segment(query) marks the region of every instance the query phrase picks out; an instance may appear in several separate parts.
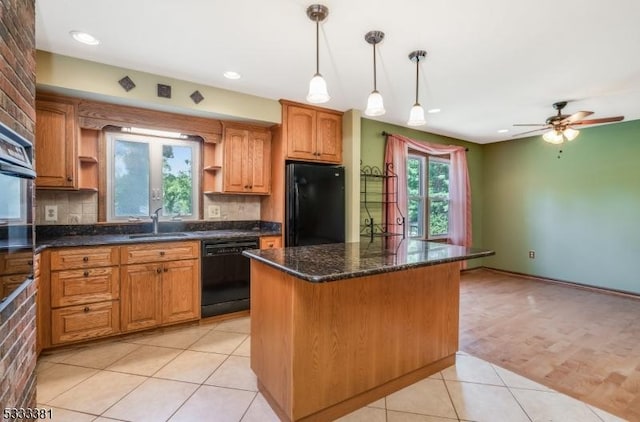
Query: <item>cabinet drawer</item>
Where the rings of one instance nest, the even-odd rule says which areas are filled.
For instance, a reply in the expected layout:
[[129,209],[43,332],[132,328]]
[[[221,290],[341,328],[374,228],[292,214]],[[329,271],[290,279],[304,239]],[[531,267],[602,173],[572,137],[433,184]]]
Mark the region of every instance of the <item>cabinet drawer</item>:
[[27,278],[30,274],[13,274],[15,275],[0,276],[0,291],[1,297],[6,297],[23,283]]
[[118,251],[118,247],[93,247],[89,248],[75,248],[55,250],[51,252],[51,270],[59,270],[81,268],[109,266],[118,265],[119,261]]
[[260,240],[260,249],[282,248],[282,241],[280,236],[267,236],[265,237],[261,237]]
[[52,272],[51,277],[51,306],[55,308],[65,306],[83,304],[118,299],[119,297],[119,273],[116,267],[104,267],[83,270],[83,269]]
[[31,252],[19,252],[17,253],[0,255],[0,274],[5,275],[9,274],[32,273],[33,255]]
[[198,258],[200,242],[196,241],[189,241],[185,242],[173,242],[140,244],[121,247],[121,260],[122,264],[131,264],[153,262],[161,262],[173,260],[191,259]]
[[52,310],[51,314],[52,320],[52,331],[51,336],[52,344],[59,344],[115,334],[119,332],[119,301],[108,301],[94,304],[75,306]]

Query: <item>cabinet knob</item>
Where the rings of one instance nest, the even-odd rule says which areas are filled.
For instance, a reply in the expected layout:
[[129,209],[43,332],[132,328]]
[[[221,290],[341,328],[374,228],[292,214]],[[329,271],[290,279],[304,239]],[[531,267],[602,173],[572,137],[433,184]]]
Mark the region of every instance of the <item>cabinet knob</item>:
[[27,264],[28,262],[28,265],[33,265],[33,260],[28,260]]
[[86,314],[87,313],[91,310],[90,309],[87,305],[86,308],[85,306],[83,310]]
[[164,268],[164,272],[168,272],[168,268]]
[[162,271],[162,269],[161,268],[157,268],[156,272],[157,270],[157,273],[161,273]]
[[161,251],[159,252],[160,256],[164,256],[165,255],[165,251]]
[[89,261],[89,257],[88,256],[84,256],[83,258],[83,262],[87,262]]
[[89,275],[89,271],[84,271],[83,275],[85,276],[83,277],[88,277]]
[[73,180],[74,179],[70,176],[68,176],[67,179],[68,182],[72,182]]

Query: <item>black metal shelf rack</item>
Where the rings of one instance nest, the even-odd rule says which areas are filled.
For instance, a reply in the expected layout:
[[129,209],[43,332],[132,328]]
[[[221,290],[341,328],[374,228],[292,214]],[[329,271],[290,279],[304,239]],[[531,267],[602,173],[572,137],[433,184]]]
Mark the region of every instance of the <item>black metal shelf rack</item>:
[[[360,230],[360,234],[364,236],[369,236],[371,241],[376,237],[400,236],[404,239],[406,234],[405,223],[405,218],[402,214],[398,206],[398,176],[393,170],[393,163],[386,163],[384,170],[376,166],[362,166],[360,174],[361,180],[361,186],[360,199],[363,212]],[[387,210],[388,206],[395,206],[399,217],[392,221],[388,221]]]

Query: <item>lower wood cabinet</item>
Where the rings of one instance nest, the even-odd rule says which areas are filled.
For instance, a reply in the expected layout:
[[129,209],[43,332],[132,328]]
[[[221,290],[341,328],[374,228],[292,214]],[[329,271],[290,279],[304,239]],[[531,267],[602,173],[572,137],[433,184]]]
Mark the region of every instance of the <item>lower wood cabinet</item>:
[[120,331],[119,316],[119,300],[94,303],[85,305],[73,306],[52,310],[51,315],[52,328],[51,333],[52,345],[89,339],[118,333]]
[[[166,244],[151,244],[143,254],[139,245],[132,250],[125,250],[130,247],[122,247],[121,256],[145,256],[152,262],[121,266],[122,305],[121,314],[121,326],[123,331],[133,331],[168,324],[198,319],[200,315],[200,295],[198,247],[200,242],[182,242],[181,247],[173,248]],[[186,248],[193,251],[191,255],[185,255]],[[172,260],[173,255],[184,259]]]
[[282,240],[281,236],[264,236],[260,238],[260,249],[264,249],[281,248],[282,246]]
[[46,250],[42,253],[42,270],[38,272],[38,311],[38,349],[74,342],[192,320],[200,319],[200,300],[199,241],[185,241],[84,248],[66,248]]

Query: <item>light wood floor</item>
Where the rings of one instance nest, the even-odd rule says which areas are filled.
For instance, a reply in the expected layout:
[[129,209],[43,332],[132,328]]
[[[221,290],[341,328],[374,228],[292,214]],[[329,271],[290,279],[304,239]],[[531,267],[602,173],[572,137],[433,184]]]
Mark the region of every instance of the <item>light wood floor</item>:
[[461,286],[460,323],[460,349],[473,355],[513,371],[526,377],[631,421],[640,421],[640,299],[619,296],[521,277],[494,271],[480,269],[463,273]]

